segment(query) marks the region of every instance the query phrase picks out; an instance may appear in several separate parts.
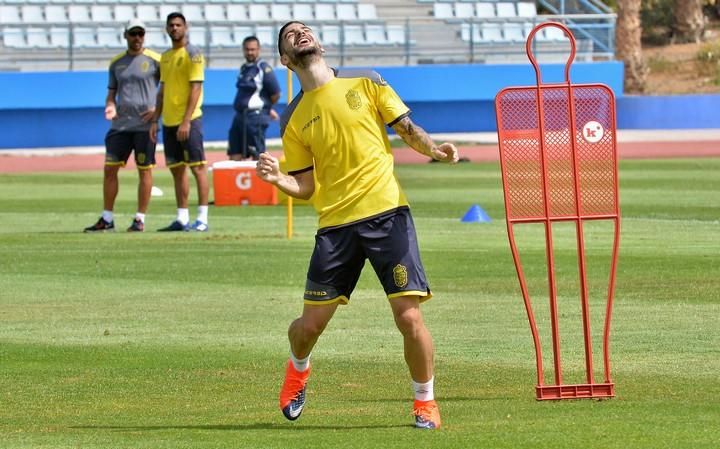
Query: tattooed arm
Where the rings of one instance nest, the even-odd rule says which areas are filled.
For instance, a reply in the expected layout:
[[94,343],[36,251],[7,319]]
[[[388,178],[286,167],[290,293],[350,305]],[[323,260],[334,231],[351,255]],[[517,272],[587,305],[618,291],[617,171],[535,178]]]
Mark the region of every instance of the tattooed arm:
[[407,144],[416,151],[433,159],[440,161],[452,163],[457,163],[459,158],[457,148],[452,143],[443,143],[437,146],[423,128],[413,123],[407,115],[391,127],[395,130],[395,131],[403,140]]

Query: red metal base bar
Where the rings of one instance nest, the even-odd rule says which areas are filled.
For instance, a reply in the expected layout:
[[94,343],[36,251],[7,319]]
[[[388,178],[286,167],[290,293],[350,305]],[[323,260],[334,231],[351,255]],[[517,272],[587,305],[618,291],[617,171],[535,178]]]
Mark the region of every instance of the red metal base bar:
[[552,400],[580,398],[610,398],[615,396],[614,387],[614,383],[602,383],[598,384],[563,385],[541,386],[536,386],[536,400]]

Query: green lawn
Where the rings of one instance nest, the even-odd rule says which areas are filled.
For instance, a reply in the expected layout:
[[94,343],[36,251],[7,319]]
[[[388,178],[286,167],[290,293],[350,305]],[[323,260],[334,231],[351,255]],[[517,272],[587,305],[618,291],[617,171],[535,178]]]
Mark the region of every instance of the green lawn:
[[[534,399],[535,364],[530,333],[507,240],[498,164],[428,164],[398,167],[397,171],[412,204],[424,262],[436,297],[423,308],[436,344],[436,392],[444,419],[442,431],[418,431],[411,427],[411,388],[402,357],[401,342],[382,291],[371,270],[366,269],[349,306],[341,308],[315,350],[306,410],[297,422],[286,422],[277,408],[277,395],[287,357],[286,325],[299,314],[307,260],[312,249],[316,218],[309,207],[295,208],[295,238],[286,240],[284,207],[213,207],[210,234],[126,234],[84,235],[79,231],[96,220],[101,208],[101,172],[0,176],[0,448],[153,448],[619,448],[717,448],[720,437],[720,159],[625,161],[620,165],[622,233],[612,334],[612,370],[617,392],[615,399],[538,402]],[[559,224],[555,229],[563,358],[567,383],[583,382],[573,227]],[[596,355],[600,354],[599,342],[612,230],[608,223],[591,223],[586,230]],[[517,229],[544,340],[548,336],[542,231],[534,224]],[[153,198],[146,228],[154,231],[174,218],[171,179],[163,168],[154,177],[167,196]],[[136,174],[125,169],[115,216],[120,231],[130,224],[135,205]],[[460,216],[477,203],[494,219],[491,223],[461,223]],[[544,346],[546,367],[551,375],[550,346]]]

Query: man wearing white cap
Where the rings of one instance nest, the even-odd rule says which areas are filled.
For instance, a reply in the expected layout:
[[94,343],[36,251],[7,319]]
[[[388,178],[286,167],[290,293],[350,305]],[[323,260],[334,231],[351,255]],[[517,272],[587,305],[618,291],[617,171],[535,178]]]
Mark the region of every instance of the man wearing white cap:
[[132,19],[125,26],[124,37],[127,42],[127,50],[113,57],[109,66],[108,94],[106,98],[105,117],[112,122],[105,139],[106,152],[103,187],[103,197],[104,207],[102,215],[94,225],[85,228],[84,232],[97,232],[114,231],[113,206],[119,190],[118,175],[119,168],[125,165],[133,150],[139,177],[137,212],[127,232],[142,232],[152,189],[152,169],[155,164],[155,143],[150,137],[149,133],[155,110],[155,105],[160,74],[160,54],[144,48],[145,25],[138,19]]

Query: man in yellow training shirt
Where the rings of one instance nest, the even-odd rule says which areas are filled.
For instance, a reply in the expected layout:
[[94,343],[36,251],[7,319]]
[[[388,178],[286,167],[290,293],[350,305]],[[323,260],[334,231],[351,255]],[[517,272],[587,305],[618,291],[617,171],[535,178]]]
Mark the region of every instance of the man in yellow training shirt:
[[[166,30],[172,42],[172,48],[161,55],[161,83],[158,93],[156,111],[151,132],[152,140],[157,141],[157,121],[162,114],[163,122],[163,140],[166,163],[173,176],[177,208],[177,218],[168,226],[158,231],[193,231],[204,232],[208,230],[208,206],[209,188],[206,161],[203,144],[202,111],[204,71],[204,58],[199,48],[188,42],[187,35],[188,27],[184,16],[177,11],[167,15]],[[196,221],[190,224],[188,207],[189,187],[187,167],[189,167],[196,180],[198,196],[198,215]]]
[[394,162],[385,126],[390,126],[416,151],[438,160],[453,163],[458,161],[458,150],[450,143],[435,145],[429,136],[409,118],[410,111],[393,90],[376,72],[365,70],[337,71],[329,67],[323,58],[323,49],[310,28],[301,22],[292,21],[285,24],[280,30],[278,41],[281,62],[298,75],[302,90],[282,114],[281,131],[288,175],[280,173],[278,160],[266,152],[261,154],[256,168],[258,176],[293,197],[308,199],[314,194],[314,204],[319,216],[319,227],[307,277],[302,315],[292,322],[288,331],[291,351],[280,396],[280,408],[287,419],[296,420],[304,408],[306,385],[310,372],[309,354],[340,304],[347,304],[359,278],[366,259],[370,261],[385,290],[398,328],[403,336],[405,358],[413,381],[415,426],[419,428],[439,428],[441,424],[439,410],[434,398],[433,342],[421,316],[420,303],[431,298],[431,293],[420,258],[414,226],[406,198],[394,174]]

